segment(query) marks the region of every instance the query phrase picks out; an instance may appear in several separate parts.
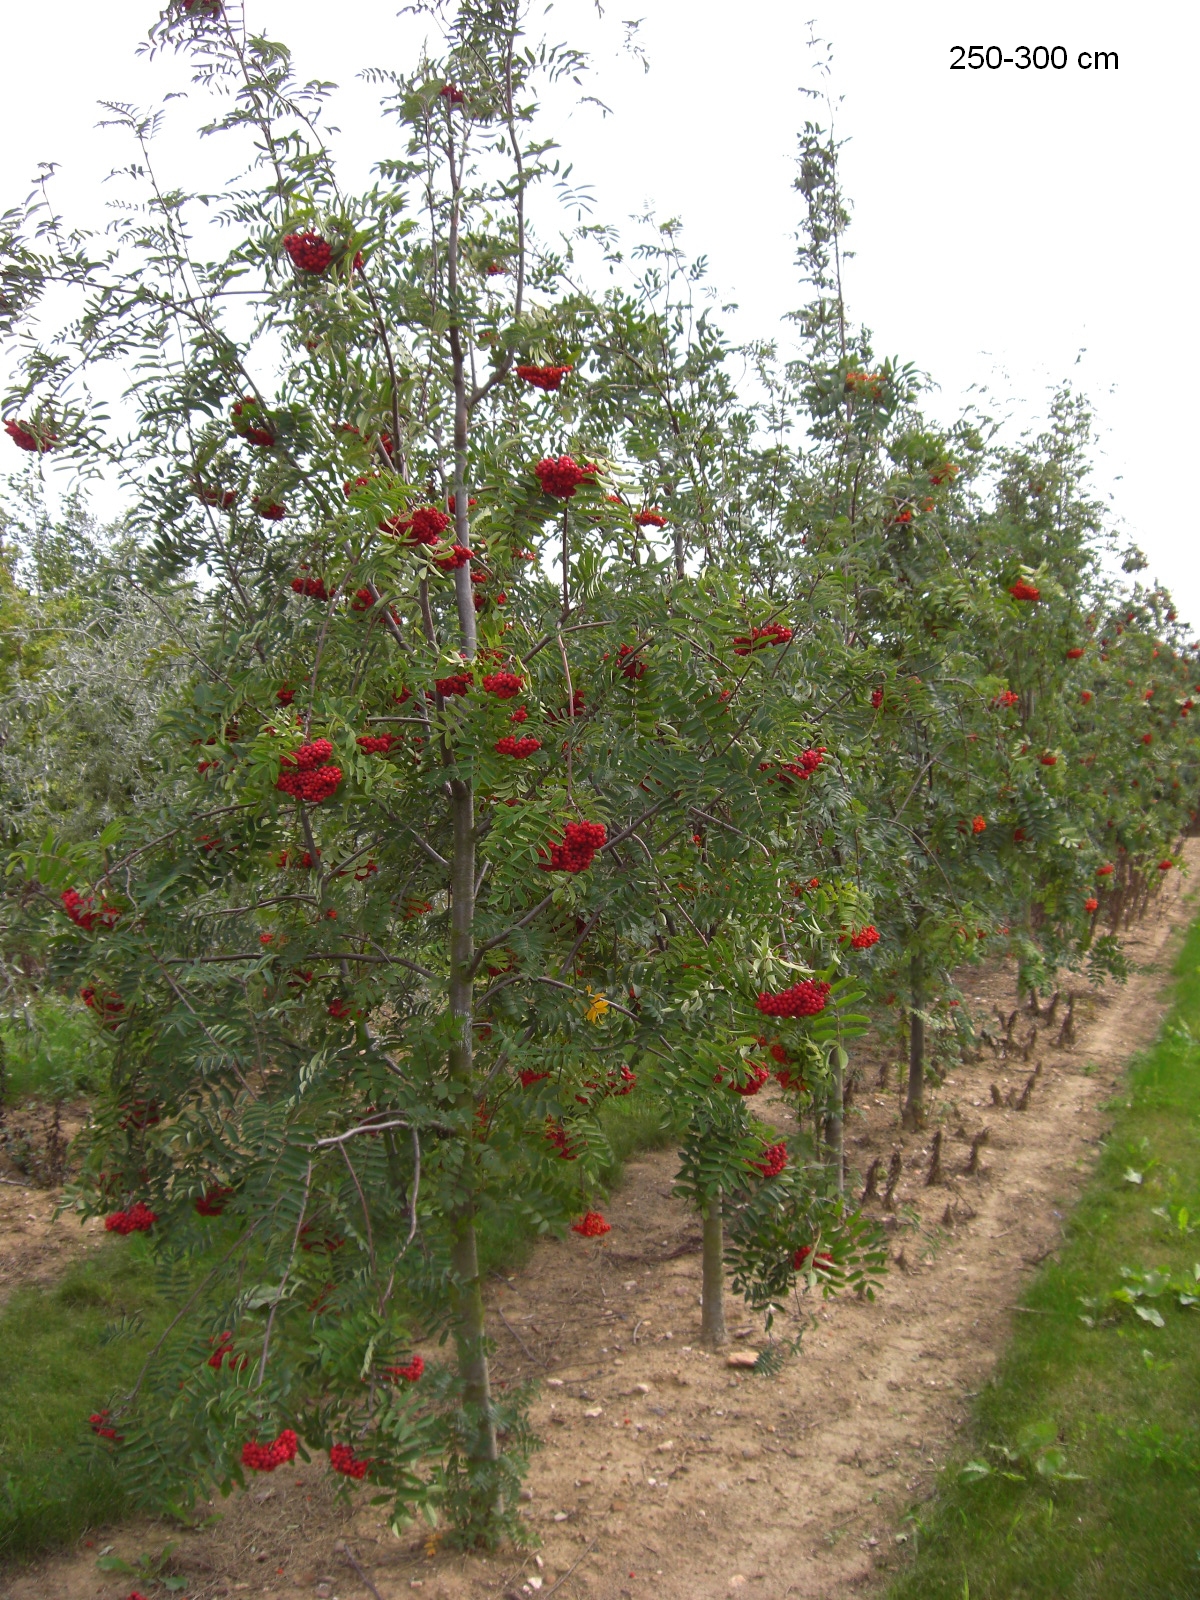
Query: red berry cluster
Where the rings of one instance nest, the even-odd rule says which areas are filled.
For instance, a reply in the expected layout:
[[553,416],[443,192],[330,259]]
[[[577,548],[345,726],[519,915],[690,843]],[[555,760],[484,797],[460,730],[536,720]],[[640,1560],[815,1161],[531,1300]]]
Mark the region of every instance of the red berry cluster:
[[1057,764],[1057,756],[1051,752],[1043,752],[1039,759],[1041,764],[1049,767]]
[[93,909],[95,903],[91,897],[85,899],[73,888],[62,893],[61,902],[64,910],[70,919],[78,926],[89,932],[98,921],[103,927],[112,928],[120,917],[120,909],[103,901],[99,910]]
[[565,708],[560,712],[550,711],[546,713],[548,722],[556,722],[565,717],[576,718],[580,717],[586,709],[584,693],[581,689],[574,689],[571,704],[569,711]]
[[332,258],[332,246],[325,238],[310,231],[287,235],[284,240],[284,247],[297,270],[316,275],[323,273],[328,267]]
[[100,996],[93,987],[87,986],[80,990],[80,997],[88,1008],[97,1012],[104,1025],[110,1028],[115,1028],[120,1017],[124,1012],[124,1005],[119,995],[110,992],[105,996]]
[[[813,1248],[810,1244],[796,1250],[793,1256],[793,1268],[798,1271],[804,1269],[807,1261],[813,1253]],[[821,1252],[816,1254],[813,1260],[813,1270],[819,1272],[832,1270],[834,1263],[832,1255],[826,1252]]]
[[359,613],[369,610],[374,604],[374,596],[369,588],[364,587],[356,590],[350,609]]
[[513,699],[524,688],[524,679],[519,675],[511,672],[503,671],[484,676],[482,686],[485,691],[503,700]]
[[370,1461],[356,1458],[353,1447],[349,1445],[335,1445],[330,1448],[329,1455],[330,1466],[333,1470],[356,1480],[363,1479],[372,1463]]
[[844,385],[846,392],[853,394],[859,393],[864,394],[873,399],[881,398],[884,385],[883,375],[876,373],[865,373],[851,370],[847,373]]
[[327,1006],[327,1011],[330,1016],[338,1020],[355,1017],[357,1014],[345,999],[337,998]]
[[788,1159],[788,1151],[786,1143],[780,1142],[765,1147],[762,1152],[763,1160],[750,1163],[766,1179],[774,1178],[784,1170]]
[[344,777],[339,766],[325,764],[333,749],[330,740],[321,739],[300,747],[293,756],[284,756],[282,762],[283,769],[276,783],[276,789],[313,804],[319,804],[334,794]]
[[564,377],[573,369],[570,365],[556,366],[518,365],[515,370],[518,378],[531,386],[548,392],[559,390]]
[[586,1080],[581,1087],[587,1092],[575,1094],[576,1101],[588,1108],[607,1097],[623,1097],[631,1093],[637,1083],[637,1076],[627,1065],[623,1065],[618,1069],[610,1070],[604,1082],[594,1079]]
[[438,693],[444,698],[463,696],[469,693],[473,685],[473,676],[469,673],[460,673],[441,678],[435,680],[435,687]]
[[380,530],[394,536],[402,536],[410,546],[432,546],[438,544],[441,535],[451,526],[449,515],[437,507],[426,506],[417,508],[406,517],[398,516],[389,517],[379,524]]
[[884,699],[884,690],[881,688],[877,688],[872,691],[870,698],[871,707],[877,710],[882,707]]
[[259,516],[265,520],[277,521],[284,520],[287,515],[287,507],[270,499],[265,500],[255,497],[252,502],[254,509]]
[[124,1236],[136,1232],[149,1231],[158,1219],[157,1215],[139,1200],[129,1210],[113,1212],[105,1218],[105,1230]]
[[851,948],[857,950],[867,949],[879,942],[880,935],[875,925],[866,925],[852,933],[850,940]]
[[779,781],[787,782],[792,780],[807,781],[821,766],[827,751],[826,747],[809,748],[802,752],[798,761],[780,763]]
[[807,1084],[801,1073],[793,1070],[790,1066],[784,1066],[777,1070],[774,1075],[781,1088],[785,1092],[803,1093],[807,1091]]
[[561,1122],[549,1118],[545,1132],[545,1138],[557,1151],[560,1159],[571,1161],[577,1160],[579,1149],[572,1145],[569,1133]]
[[497,753],[510,756],[518,759],[525,759],[541,748],[541,741],[531,736],[515,737],[508,734],[495,743],[494,748]]
[[384,1369],[386,1374],[390,1376],[396,1381],[403,1381],[413,1383],[419,1381],[423,1374],[425,1367],[422,1355],[416,1354],[407,1366],[392,1366]]
[[1040,602],[1040,591],[1036,586],[1028,584],[1025,580],[1021,580],[1009,587],[1008,591],[1013,598],[1022,602]]
[[1084,910],[1090,914],[1095,912],[1099,906],[1099,902],[1097,898],[1093,897],[1088,897],[1084,903]]
[[594,481],[594,468],[579,465],[569,454],[556,458],[544,458],[536,464],[534,471],[543,493],[550,497],[562,499],[572,498],[581,484]]
[[[530,1087],[535,1083],[550,1078],[550,1073],[546,1071],[538,1071],[532,1068],[527,1068],[519,1072],[519,1081],[523,1087]],[[499,972],[504,969],[495,969]]]
[[1169,859],[1163,859],[1158,864],[1158,870],[1161,872],[1169,871],[1173,866],[1173,862]]
[[[314,858],[311,852],[305,851],[291,858],[288,851],[281,851],[276,863],[281,869],[290,866],[299,869],[311,869],[314,864]],[[318,851],[318,858],[322,852]]]
[[43,453],[52,450],[57,442],[57,436],[47,433],[35,433],[29,425],[11,418],[4,423],[5,431],[18,447],[29,452]]
[[1066,650],[1066,660],[1077,660],[1083,657],[1084,653],[1084,649],[1079,647],[1074,647]]
[[1005,690],[995,697],[993,704],[1001,708],[1010,708],[1019,704],[1020,697],[1016,692],[1009,690]]
[[788,644],[793,635],[791,629],[780,623],[774,623],[763,628],[753,627],[749,636],[736,636],[734,640],[734,653],[739,656],[745,656],[751,653],[771,646]]
[[323,579],[308,577],[296,577],[291,580],[291,587],[294,592],[309,598],[313,598],[324,601],[331,599],[336,592],[327,590]]
[[234,505],[238,498],[237,492],[233,490],[224,490],[216,486],[206,486],[198,480],[194,480],[194,489],[197,497],[203,504],[228,509]]
[[611,1231],[611,1227],[601,1213],[593,1211],[588,1211],[581,1220],[572,1225],[572,1230],[586,1238],[593,1238],[600,1237]]
[[243,1445],[240,1464],[254,1471],[270,1472],[295,1459],[299,1442],[296,1433],[290,1429],[284,1429],[271,1444],[265,1445],[252,1441]]
[[[745,1066],[746,1076],[741,1078],[735,1074],[731,1074],[729,1086],[733,1092],[744,1097],[750,1097],[758,1093],[768,1080],[770,1073],[766,1065],[758,1062],[746,1062]],[[720,1083],[724,1074],[718,1073],[714,1081]]]
[[463,103],[465,99],[465,92],[452,82],[444,85],[439,91],[439,95],[450,104],[454,105]]
[[235,432],[249,443],[262,448],[272,447],[275,443],[275,434],[269,426],[264,425],[258,400],[253,396],[247,396],[234,403],[232,410],[231,424]]
[[647,670],[647,663],[639,656],[634,654],[634,648],[623,644],[618,650],[618,658],[623,676],[635,681],[640,680],[645,674]]
[[235,1192],[232,1188],[217,1186],[209,1186],[201,1197],[194,1202],[194,1208],[199,1215],[208,1217],[222,1215],[226,1201]]
[[110,1413],[105,1409],[90,1415],[89,1422],[92,1430],[96,1435],[114,1442],[121,1442],[123,1438],[111,1425],[109,1421]]
[[763,1015],[793,1018],[815,1015],[824,1009],[831,986],[828,982],[802,980],[779,994],[759,993],[755,1006]]
[[367,753],[380,754],[386,755],[399,736],[389,733],[374,736],[366,735],[356,737],[356,745]]
[[543,871],[563,871],[578,873],[589,868],[597,851],[603,846],[607,838],[607,831],[605,825],[588,822],[571,822],[566,825],[562,842],[550,845],[550,860],[539,864]]
[[246,1353],[236,1354],[232,1347],[232,1333],[227,1330],[209,1342],[216,1347],[207,1359],[207,1366],[219,1370],[227,1363],[229,1371],[242,1371],[249,1365],[249,1357]]
[[987,825],[986,820],[981,814],[977,814],[972,820],[971,826],[973,834],[977,835],[986,830]]
[[667,518],[656,508],[650,508],[639,511],[633,515],[633,521],[637,527],[649,527],[662,528],[667,526]]
[[[453,516],[456,512],[456,498],[452,493],[447,500],[447,509]],[[468,496],[468,509],[475,507],[478,503],[476,497],[472,496]]]
[[1105,864],[1096,869],[1096,876],[1108,876],[1113,874],[1115,870],[1113,864]]
[[470,548],[454,543],[447,552],[434,556],[434,563],[441,571],[448,572],[462,568],[469,563],[472,557]]

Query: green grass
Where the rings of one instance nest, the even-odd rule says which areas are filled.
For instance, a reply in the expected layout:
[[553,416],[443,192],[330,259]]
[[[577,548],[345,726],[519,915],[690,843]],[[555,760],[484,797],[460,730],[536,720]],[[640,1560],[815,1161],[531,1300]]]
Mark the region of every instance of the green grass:
[[71,1099],[97,1088],[108,1071],[107,1044],[100,1037],[85,1007],[47,993],[9,1016],[0,1019],[0,1103],[13,1105],[30,1098]]
[[[27,1559],[74,1541],[87,1527],[116,1520],[129,1509],[116,1461],[104,1447],[97,1448],[86,1419],[114,1392],[130,1387],[150,1347],[169,1321],[173,1307],[157,1293],[153,1255],[146,1240],[136,1235],[119,1241],[106,1239],[89,1259],[70,1268],[57,1288],[19,1290],[0,1312],[0,1560]],[[635,1152],[671,1141],[663,1101],[651,1093],[607,1102],[598,1113],[614,1157],[604,1179],[610,1188],[619,1182],[623,1162]],[[511,1268],[529,1253],[535,1238],[514,1219],[489,1215],[482,1220],[479,1239],[481,1269]]]
[[29,1556],[75,1539],[88,1525],[120,1516],[126,1504],[115,1462],[93,1440],[86,1420],[115,1388],[131,1384],[152,1342],[169,1319],[168,1308],[156,1297],[151,1255],[143,1240],[135,1237],[116,1246],[104,1245],[92,1259],[74,1264],[54,1290],[28,1289],[11,1297],[0,1319],[0,1557]]
[[[1112,1299],[1113,1291],[1138,1282],[1121,1274],[1157,1269],[1185,1287],[1200,1271],[1200,979],[1200,929],[1196,924],[1177,965],[1175,1005],[1154,1048],[1136,1061],[1114,1103],[1114,1129],[1070,1223],[1059,1263],[1043,1268],[1028,1293],[1009,1348],[978,1402],[967,1446],[945,1472],[936,1497],[912,1516],[910,1541],[914,1557],[888,1590],[889,1600],[1186,1600],[1200,1596],[1200,1307],[1181,1308],[1176,1291],[1142,1295],[1131,1304]],[[1016,1480],[994,1474],[972,1482],[961,1470],[972,1460],[1014,1472]],[[1160,1327],[1136,1314],[1138,1305],[1163,1321]],[[1054,1470],[1080,1474],[1079,1480],[1052,1476]]]

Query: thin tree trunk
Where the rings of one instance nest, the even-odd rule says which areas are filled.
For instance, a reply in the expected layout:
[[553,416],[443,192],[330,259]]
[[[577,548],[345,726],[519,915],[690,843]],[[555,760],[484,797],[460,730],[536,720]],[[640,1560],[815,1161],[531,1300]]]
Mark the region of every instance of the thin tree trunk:
[[707,1345],[719,1347],[728,1343],[724,1314],[723,1222],[722,1197],[718,1194],[709,1199],[703,1214],[702,1324],[701,1339]]
[[[453,829],[453,851],[451,867],[451,951],[449,997],[450,1010],[458,1025],[458,1034],[450,1050],[450,1072],[458,1088],[458,1106],[470,1116],[475,1115],[472,1053],[473,939],[475,861],[473,794],[471,783],[457,778],[451,781]],[[486,1354],[484,1311],[477,1256],[474,1197],[469,1197],[452,1217],[453,1238],[452,1261],[458,1283],[455,1328],[456,1349],[466,1404],[482,1408],[482,1421],[471,1452],[472,1458],[491,1461],[497,1459],[497,1442],[490,1410],[490,1379]]]
[[830,1098],[824,1113],[823,1132],[827,1163],[834,1171],[837,1194],[844,1194],[844,1071],[840,1051],[835,1053],[831,1064],[833,1068],[830,1089]]
[[484,1305],[479,1271],[474,1213],[464,1209],[455,1217],[452,1262],[458,1283],[455,1328],[455,1340],[459,1371],[464,1387],[464,1401],[468,1406],[481,1408],[482,1420],[470,1452],[473,1460],[497,1460],[498,1448],[494,1424],[490,1413],[491,1399],[489,1366],[487,1361]]
[[925,1001],[925,965],[923,953],[917,952],[911,957],[911,1001],[909,1039],[909,1067],[906,1098],[902,1121],[905,1129],[916,1130],[922,1127],[924,1122],[924,1086],[925,1022],[923,1012]]

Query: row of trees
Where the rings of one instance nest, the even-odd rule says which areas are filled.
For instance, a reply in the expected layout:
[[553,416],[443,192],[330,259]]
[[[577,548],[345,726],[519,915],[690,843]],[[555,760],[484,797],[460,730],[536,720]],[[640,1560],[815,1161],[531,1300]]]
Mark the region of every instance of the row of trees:
[[[114,1056],[112,1085],[87,1133],[76,1202],[120,1232],[147,1231],[167,1263],[206,1262],[137,1389],[94,1423],[145,1493],[174,1500],[314,1447],[391,1498],[398,1516],[436,1506],[465,1541],[518,1533],[515,1489],[529,1445],[521,1395],[493,1393],[477,1247],[481,1215],[598,1236],[606,1099],[658,1092],[678,1119],[681,1188],[704,1221],[704,1337],[722,1343],[724,1279],[768,1313],[797,1286],[869,1285],[882,1257],[844,1195],[843,1092],[855,1040],[871,1014],[909,1049],[906,1120],[920,1126],[931,1059],[970,1042],[952,970],[1014,944],[1035,993],[1063,964],[1119,976],[1118,926],[1170,871],[1195,807],[1194,658],[1165,595],[1113,577],[1100,508],[1086,495],[1088,412],[1064,393],[1043,435],[1005,450],[978,424],[939,430],[920,410],[920,382],[847,322],[840,281],[846,218],[832,133],[813,122],[800,135],[800,264],[812,298],[798,315],[799,354],[733,351],[699,300],[699,275],[668,226],[625,261],[608,231],[540,238],[529,222],[535,190],[561,175],[536,118],[539,86],[583,69],[575,51],[528,41],[515,0],[462,0],[438,56],[375,78],[399,148],[366,194],[344,194],[321,120],[325,88],[296,83],[286,48],[249,32],[235,6],[178,0],[151,31],[151,48],[187,50],[216,107],[205,133],[233,145],[246,170],[218,199],[181,193],[155,172],[154,116],[114,113],[138,147],[128,202],[102,237],[70,230],[36,201],[5,219],[11,262],[4,299],[19,361],[5,428],[31,461],[120,474],[133,505],[116,559],[62,595],[30,566],[6,568],[5,608],[44,619],[40,652],[5,655],[3,784],[15,793],[4,943],[25,977],[81,994]],[[126,787],[114,805],[109,769],[80,768],[78,806],[28,776],[70,662],[86,706],[127,675],[79,666],[78,640],[110,640],[117,603],[162,645],[140,695],[112,696],[110,730]],[[748,1103],[772,1076],[818,1137],[777,1141]],[[114,369],[131,374],[114,428],[92,391]],[[450,1336],[456,1361],[426,1371],[413,1340]],[[597,247],[614,271],[603,293],[581,281]],[[51,331],[49,312],[74,297],[76,319]]]

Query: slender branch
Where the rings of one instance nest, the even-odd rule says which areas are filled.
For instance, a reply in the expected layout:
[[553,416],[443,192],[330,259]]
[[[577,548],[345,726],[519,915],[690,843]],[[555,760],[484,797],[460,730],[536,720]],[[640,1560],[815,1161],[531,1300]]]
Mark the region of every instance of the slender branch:
[[314,1164],[310,1158],[307,1167],[301,1206],[299,1211],[288,1264],[279,1286],[279,1292],[272,1304],[263,1338],[263,1347],[257,1377],[257,1387],[261,1388],[264,1380],[274,1320],[293,1266],[299,1239],[304,1223]]
[[338,1147],[351,1177],[359,1197],[366,1229],[370,1265],[373,1273],[375,1268],[375,1252],[372,1228],[366,1198],[356,1172],[351,1161],[344,1141],[338,1141]]
[[505,942],[512,934],[528,925],[553,901],[555,891],[551,891],[519,920],[502,933],[497,935],[478,946],[468,975],[473,977],[479,966],[483,955],[492,948]]

